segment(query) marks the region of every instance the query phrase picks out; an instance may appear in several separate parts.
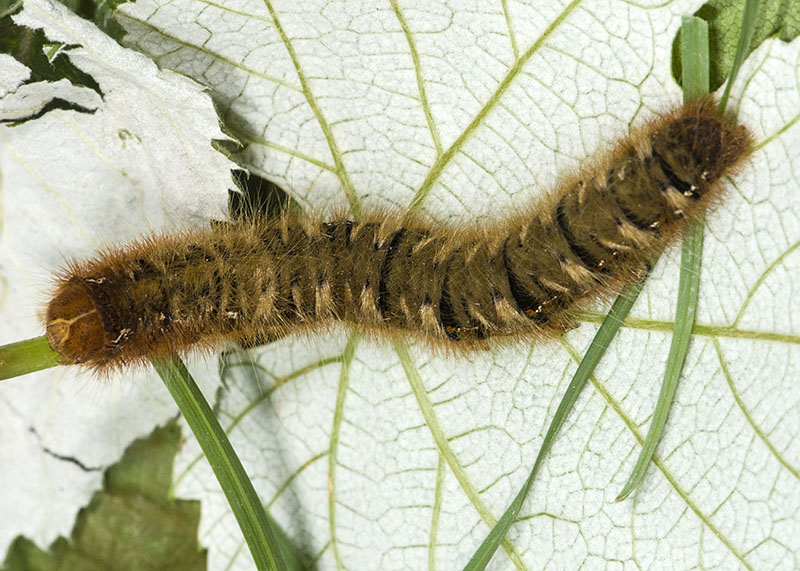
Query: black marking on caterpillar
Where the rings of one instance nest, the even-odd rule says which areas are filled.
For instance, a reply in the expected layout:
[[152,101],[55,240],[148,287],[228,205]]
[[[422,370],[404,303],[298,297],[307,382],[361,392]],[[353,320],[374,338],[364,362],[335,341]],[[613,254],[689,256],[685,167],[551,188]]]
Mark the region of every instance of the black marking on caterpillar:
[[645,274],[652,257],[675,241],[688,223],[708,210],[722,195],[721,177],[734,171],[752,148],[751,134],[731,117],[718,115],[713,99],[680,107],[632,132],[573,176],[566,177],[543,199],[488,227],[445,227],[398,213],[367,212],[356,221],[341,217],[326,221],[287,214],[272,220],[241,221],[169,236],[153,236],[70,265],[61,273],[46,313],[47,337],[64,364],[82,364],[97,370],[122,367],[193,348],[212,349],[225,340],[251,345],[253,339],[281,336],[343,322],[378,337],[401,331],[445,350],[476,350],[496,341],[551,338],[574,326],[570,314],[578,307],[613,294]]

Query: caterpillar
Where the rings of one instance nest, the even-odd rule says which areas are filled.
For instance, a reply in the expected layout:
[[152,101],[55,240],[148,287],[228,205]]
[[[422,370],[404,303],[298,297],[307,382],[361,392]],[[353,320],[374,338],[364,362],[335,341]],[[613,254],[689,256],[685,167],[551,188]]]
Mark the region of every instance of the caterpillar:
[[503,219],[484,225],[442,226],[412,215],[374,211],[354,219],[337,215],[325,221],[319,217],[284,214],[276,219],[214,224],[210,229],[147,237],[125,246],[105,250],[89,261],[71,262],[59,275],[45,316],[46,337],[63,364],[81,364],[98,371],[143,363],[146,359],[197,348],[209,349],[227,341],[245,344],[302,331],[318,330],[337,322],[353,325],[377,337],[402,332],[448,351],[471,351],[508,340],[553,338],[574,327],[573,312],[643,277],[655,255],[671,245],[691,221],[698,219],[723,195],[722,176],[733,173],[752,148],[752,134],[732,117],[718,114],[714,100],[709,98],[677,108],[632,130],[576,173],[563,178],[546,196]]

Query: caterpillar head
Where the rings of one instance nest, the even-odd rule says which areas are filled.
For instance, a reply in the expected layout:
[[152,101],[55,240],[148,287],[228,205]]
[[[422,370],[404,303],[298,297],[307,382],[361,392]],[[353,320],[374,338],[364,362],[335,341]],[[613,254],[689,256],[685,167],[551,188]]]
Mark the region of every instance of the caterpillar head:
[[56,293],[48,305],[46,315],[46,335],[51,348],[62,356],[61,364],[96,364],[106,361],[109,343],[98,303],[84,279],[77,277],[73,277],[59,285]]

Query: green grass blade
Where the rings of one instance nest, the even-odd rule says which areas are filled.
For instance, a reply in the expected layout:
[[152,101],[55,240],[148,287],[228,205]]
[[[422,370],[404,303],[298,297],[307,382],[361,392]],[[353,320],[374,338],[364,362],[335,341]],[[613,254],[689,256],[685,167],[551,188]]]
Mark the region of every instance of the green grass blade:
[[553,417],[529,476],[512,502],[476,551],[464,569],[468,571],[483,570],[489,562],[522,508],[526,496],[543,462],[550,450],[556,437],[583,388],[629,312],[642,289],[644,282],[639,282],[630,287],[618,297],[596,334],[579,365]]
[[[650,425],[637,461],[626,483],[617,497],[617,501],[624,500],[636,489],[643,479],[663,433],[688,350],[697,307],[704,235],[704,227],[701,220],[690,227],[683,241],[681,259],[681,269],[672,338],[661,389]],[[690,101],[707,95],[709,85],[708,26],[706,22],[696,17],[684,17],[681,32],[682,36],[681,55],[683,63],[683,85],[685,101]],[[748,24],[747,18],[754,19],[759,3],[748,0],[744,15],[745,20],[737,52],[737,59],[728,82],[725,99],[741,64],[739,56],[745,54],[752,35],[753,21]],[[721,101],[719,110],[724,111],[726,101]]]
[[699,282],[704,234],[702,222],[698,221],[693,224],[683,241],[676,316],[669,354],[667,359],[664,378],[652,420],[637,461],[625,485],[616,500],[620,501],[628,497],[633,490],[641,483],[660,439],[670,410],[688,349],[696,312],[699,287]]
[[[673,332],[663,380],[656,407],[645,439],[636,463],[626,483],[616,499],[620,501],[628,497],[643,479],[663,432],[686,357],[696,314],[704,235],[703,222],[695,222],[688,230],[682,245],[681,266]],[[682,37],[681,54],[683,65],[683,78],[684,99],[687,102],[707,95],[709,86],[708,23],[696,17],[683,17],[681,33]]]
[[709,91],[710,65],[709,54],[709,30],[707,22],[699,18],[691,16],[684,16],[682,21],[681,36],[681,59],[683,63],[682,72],[682,78],[684,102],[694,101],[707,95]]
[[759,5],[759,0],[746,0],[743,15],[743,23],[734,61],[729,78],[720,101],[720,110],[722,113],[726,109],[731,88],[735,81],[742,63],[746,57],[754,32]]
[[[664,431],[689,347],[697,308],[697,300],[700,289],[700,271],[703,252],[703,223],[699,222],[692,225],[684,237],[681,255],[681,272],[678,284],[678,298],[675,308],[675,323],[658,401],[638,458],[630,476],[617,497],[617,502],[626,499],[642,481]],[[681,31],[681,60],[683,64],[683,101],[692,101],[707,94],[710,68],[708,56],[708,23],[693,16],[684,16]]]
[[277,524],[268,516],[232,446],[199,388],[194,381],[182,361],[176,358],[171,360],[160,360],[153,363],[198,441],[216,476],[241,529],[259,570],[287,570],[284,551],[288,549],[291,562],[299,564],[299,559],[292,554],[292,548],[285,535],[279,532]]
[[35,338],[0,346],[0,380],[8,379],[52,367],[58,365],[59,355],[51,350],[45,336]]

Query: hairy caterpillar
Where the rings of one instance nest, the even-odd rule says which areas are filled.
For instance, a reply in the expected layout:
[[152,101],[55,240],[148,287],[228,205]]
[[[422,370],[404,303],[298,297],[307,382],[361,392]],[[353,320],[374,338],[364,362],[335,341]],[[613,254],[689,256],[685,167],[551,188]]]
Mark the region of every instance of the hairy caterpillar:
[[105,251],[92,260],[70,264],[60,277],[46,314],[47,338],[66,364],[83,364],[95,369],[119,367],[195,347],[210,348],[225,340],[246,343],[343,321],[377,335],[400,331],[449,348],[472,350],[501,339],[553,337],[572,327],[571,311],[642,277],[654,255],[668,246],[690,221],[703,214],[721,195],[720,177],[733,171],[753,145],[749,131],[728,116],[720,116],[712,99],[683,106],[633,131],[576,175],[563,180],[551,194],[506,219],[484,227],[443,228],[400,214],[368,213],[356,220],[340,217],[325,221],[286,215],[276,220],[214,225],[210,230],[147,238],[124,247]]

